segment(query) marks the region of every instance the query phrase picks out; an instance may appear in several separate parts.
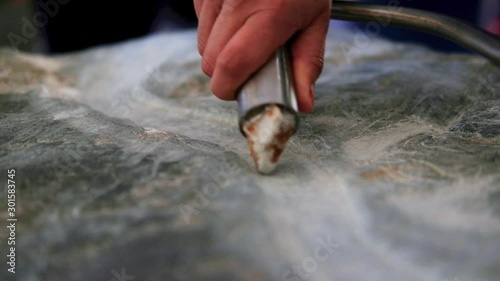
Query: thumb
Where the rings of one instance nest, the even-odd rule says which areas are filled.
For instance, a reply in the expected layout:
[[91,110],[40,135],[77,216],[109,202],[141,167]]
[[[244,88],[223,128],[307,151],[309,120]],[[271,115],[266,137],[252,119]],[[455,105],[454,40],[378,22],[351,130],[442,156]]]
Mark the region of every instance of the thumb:
[[314,85],[320,74],[323,68],[324,60],[324,55],[326,36],[328,30],[329,20],[329,11],[316,18],[312,24],[304,30],[299,33],[293,42],[292,50],[293,64],[293,70],[298,102],[299,110],[303,112],[311,112],[314,106]]

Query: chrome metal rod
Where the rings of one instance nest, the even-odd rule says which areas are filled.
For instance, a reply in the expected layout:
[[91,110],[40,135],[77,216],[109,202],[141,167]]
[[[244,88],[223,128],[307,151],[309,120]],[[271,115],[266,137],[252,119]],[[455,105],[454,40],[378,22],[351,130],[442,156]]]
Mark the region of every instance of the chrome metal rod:
[[266,64],[246,82],[239,91],[238,97],[237,97],[240,121],[239,123],[242,134],[246,135],[243,129],[244,123],[256,115],[260,114],[267,106],[272,104],[277,105],[283,110],[296,116],[296,123],[298,123],[298,116],[297,114],[298,108],[295,89],[293,79],[292,67],[287,47],[281,47]]
[[359,3],[334,0],[331,11],[331,18],[335,19],[351,21],[368,22],[373,21],[384,26],[392,26],[413,29],[425,32],[445,38],[463,46],[468,49],[477,53],[488,59],[496,65],[500,66],[500,37],[487,32],[464,21],[432,12],[408,8]]

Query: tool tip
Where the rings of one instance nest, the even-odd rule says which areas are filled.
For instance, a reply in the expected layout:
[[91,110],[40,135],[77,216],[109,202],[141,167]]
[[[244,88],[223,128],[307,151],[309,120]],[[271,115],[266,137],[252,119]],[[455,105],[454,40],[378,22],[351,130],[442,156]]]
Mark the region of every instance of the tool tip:
[[263,174],[268,174],[274,171],[277,165],[280,156],[285,148],[288,141],[295,131],[296,127],[296,121],[295,116],[291,113],[283,110],[279,107],[275,105],[269,105],[260,113],[247,120],[243,125],[243,130],[246,136],[251,155],[258,171]]

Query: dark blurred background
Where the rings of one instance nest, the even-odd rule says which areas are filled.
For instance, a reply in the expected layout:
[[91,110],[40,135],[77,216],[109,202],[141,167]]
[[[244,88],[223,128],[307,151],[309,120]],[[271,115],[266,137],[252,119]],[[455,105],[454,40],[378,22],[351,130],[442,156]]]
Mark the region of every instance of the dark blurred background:
[[[60,53],[79,50],[93,46],[121,41],[146,35],[153,32],[189,28],[196,28],[197,22],[192,0],[151,0],[131,1],[107,0],[0,0],[0,46],[10,46],[26,51]],[[36,35],[31,37],[33,28],[37,30]]]
[[[129,2],[112,0],[0,0],[0,46],[8,46],[31,52],[46,52],[59,53],[75,51],[98,45],[121,41],[146,35],[153,32],[177,30],[196,27],[197,23],[192,0],[146,0]],[[401,6],[428,10],[460,18],[500,35],[500,0],[464,0],[460,1],[444,0],[439,1],[425,0],[399,0]],[[465,51],[453,43],[422,33],[393,28],[383,28],[381,35],[388,38],[399,41],[417,42],[442,51]],[[356,24],[338,23],[339,28],[353,28]],[[388,4],[389,0],[366,0],[373,3]],[[338,26],[333,22],[333,28]]]

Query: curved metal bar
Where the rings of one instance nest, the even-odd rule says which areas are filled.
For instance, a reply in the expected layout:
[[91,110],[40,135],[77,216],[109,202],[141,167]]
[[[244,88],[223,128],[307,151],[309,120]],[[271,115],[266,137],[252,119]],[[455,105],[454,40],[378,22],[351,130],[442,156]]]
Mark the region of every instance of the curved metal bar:
[[416,9],[378,5],[343,1],[333,1],[331,12],[331,18],[335,19],[351,21],[368,22],[373,21],[381,24],[418,30],[445,38],[461,45],[487,58],[495,64],[500,66],[500,37],[487,32],[464,21],[435,13]]

